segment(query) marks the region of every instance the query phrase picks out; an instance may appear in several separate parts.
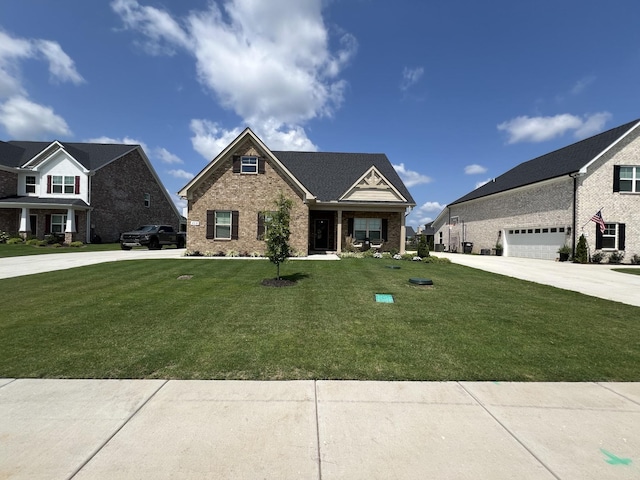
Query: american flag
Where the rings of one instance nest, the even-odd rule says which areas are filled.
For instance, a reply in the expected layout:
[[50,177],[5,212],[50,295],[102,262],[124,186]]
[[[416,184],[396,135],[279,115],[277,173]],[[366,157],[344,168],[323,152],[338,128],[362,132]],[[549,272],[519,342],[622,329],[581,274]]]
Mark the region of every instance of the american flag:
[[596,214],[591,217],[591,221],[593,221],[599,225],[601,234],[602,233],[604,233],[605,229],[605,223],[602,216],[601,211],[598,211]]

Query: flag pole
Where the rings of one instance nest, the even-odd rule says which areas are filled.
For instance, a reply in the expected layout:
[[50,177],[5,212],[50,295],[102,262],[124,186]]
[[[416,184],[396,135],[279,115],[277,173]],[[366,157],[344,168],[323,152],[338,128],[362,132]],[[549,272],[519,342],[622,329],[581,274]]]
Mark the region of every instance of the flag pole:
[[[592,221],[590,217],[589,221],[588,221],[582,226],[582,230],[584,230],[585,227]],[[601,211],[602,211],[604,207],[602,207],[597,211],[601,213]]]

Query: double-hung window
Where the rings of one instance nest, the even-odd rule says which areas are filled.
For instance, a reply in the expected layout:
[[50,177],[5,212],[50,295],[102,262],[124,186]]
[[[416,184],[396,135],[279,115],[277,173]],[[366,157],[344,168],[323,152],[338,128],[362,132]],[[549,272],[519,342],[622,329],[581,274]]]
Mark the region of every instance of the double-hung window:
[[27,175],[25,181],[25,190],[27,194],[35,193],[36,191],[36,178],[35,176]]
[[231,239],[231,211],[215,211],[215,239]]
[[625,250],[625,224],[621,223],[605,223],[605,229],[602,233],[597,225],[596,227],[596,249],[611,250]]
[[243,156],[241,159],[241,174],[258,174],[258,158],[256,157]]
[[79,177],[75,176],[52,175],[48,178],[50,183],[48,189],[48,193],[59,194],[79,194]]
[[60,234],[65,232],[67,217],[66,215],[56,214],[52,214],[51,217],[50,233],[56,234]]
[[640,193],[640,166],[614,166],[614,192]]
[[382,220],[378,218],[354,218],[354,239],[357,241],[361,241],[368,238],[371,242],[379,242],[382,238]]

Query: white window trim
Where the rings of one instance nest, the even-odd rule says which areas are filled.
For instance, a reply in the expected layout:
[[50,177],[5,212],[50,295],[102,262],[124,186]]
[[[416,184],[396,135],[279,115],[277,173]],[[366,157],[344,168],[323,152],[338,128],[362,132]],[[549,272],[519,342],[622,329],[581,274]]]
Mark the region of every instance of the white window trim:
[[[37,177],[34,175],[29,175],[25,176],[25,193],[28,195],[35,195],[37,192]],[[28,178],[32,178],[34,179],[33,183],[28,183]],[[33,187],[33,191],[31,192],[29,191],[29,187]]]
[[[357,229],[356,224],[359,220],[365,222],[365,237],[372,241],[370,233],[372,231],[379,232],[380,236],[379,240],[374,240],[377,242],[383,242],[382,233],[382,218],[354,218],[353,234],[353,238],[355,242],[359,243],[363,241],[363,239],[357,239],[356,231],[362,231],[362,229]],[[370,222],[377,220],[379,223],[380,229],[370,229]]]
[[151,201],[151,197],[150,193],[144,193],[144,206],[148,208],[149,206],[150,208]]
[[608,235],[602,234],[602,239],[603,245],[605,240],[605,239],[614,238],[614,247],[605,247],[604,248],[604,244],[602,249],[604,251],[617,251],[619,244],[619,223],[605,223],[607,230],[612,224],[614,227],[614,231],[615,231],[614,235]]
[[[51,216],[50,231],[49,233],[57,234],[61,234],[65,233],[66,226],[67,220],[67,215],[65,214],[52,214]],[[61,231],[57,232],[54,231],[54,225],[61,225]],[[61,217],[62,219],[62,223],[58,222],[54,222],[54,217]]]
[[[232,211],[228,210],[216,210],[214,213],[214,240],[231,240],[232,236],[233,224],[233,215]],[[218,213],[229,213],[229,223],[227,224],[218,223]],[[225,227],[229,226],[229,233],[228,237],[224,237],[218,236],[218,226]]]
[[636,189],[637,182],[640,182],[640,166],[630,165],[621,165],[620,168],[632,168],[632,178],[622,178],[622,172],[620,169],[618,181],[620,182],[625,181],[631,181],[631,191],[624,190],[620,187],[620,193],[625,194],[635,194],[640,193],[640,191]]
[[[51,194],[60,195],[75,195],[75,176],[63,175],[51,175]],[[66,193],[66,187],[71,187],[71,191]],[[61,179],[61,183],[56,183],[56,178]],[[56,187],[60,187],[60,191],[56,191]],[[71,179],[71,183],[67,183],[68,179]]]
[[[251,175],[258,174],[258,166],[259,162],[258,157],[254,156],[242,156],[240,163],[240,174],[246,174]],[[245,167],[249,168],[249,170],[245,172]],[[247,161],[247,163],[244,162]]]

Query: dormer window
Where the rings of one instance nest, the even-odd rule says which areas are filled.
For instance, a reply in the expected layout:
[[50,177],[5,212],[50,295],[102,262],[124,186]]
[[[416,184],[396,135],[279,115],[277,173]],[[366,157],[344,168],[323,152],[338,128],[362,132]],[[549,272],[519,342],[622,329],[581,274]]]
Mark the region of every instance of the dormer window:
[[243,156],[241,159],[241,174],[258,174],[258,158],[254,157]]
[[35,194],[36,192],[36,177],[34,176],[26,176],[25,183],[25,190],[27,194]]

